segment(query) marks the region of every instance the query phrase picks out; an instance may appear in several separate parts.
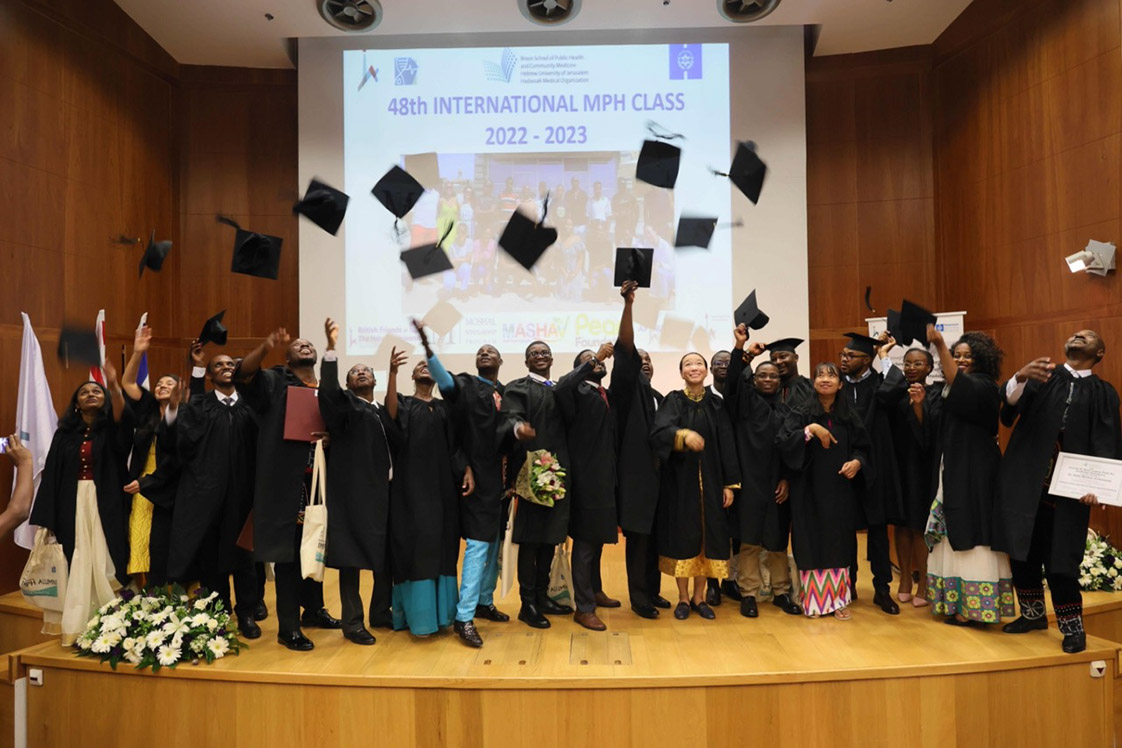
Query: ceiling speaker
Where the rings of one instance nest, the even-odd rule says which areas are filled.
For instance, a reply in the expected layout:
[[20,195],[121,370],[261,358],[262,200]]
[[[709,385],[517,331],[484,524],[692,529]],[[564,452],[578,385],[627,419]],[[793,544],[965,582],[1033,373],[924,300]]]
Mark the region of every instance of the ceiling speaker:
[[573,18],[579,13],[581,6],[581,0],[517,0],[519,9],[523,16],[533,22],[540,25],[553,26],[565,23]]
[[758,21],[773,12],[780,4],[781,0],[717,0],[718,9],[722,16],[730,21],[738,23],[748,23]]
[[348,32],[364,32],[373,29],[381,22],[383,15],[383,10],[379,0],[317,0],[317,7],[322,18],[334,28]]

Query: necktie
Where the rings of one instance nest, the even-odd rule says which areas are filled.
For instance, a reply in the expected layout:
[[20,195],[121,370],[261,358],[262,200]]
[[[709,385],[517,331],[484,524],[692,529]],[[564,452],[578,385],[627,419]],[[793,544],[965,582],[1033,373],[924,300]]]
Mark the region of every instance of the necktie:
[[610,405],[606,389],[601,386],[598,386],[598,391],[600,396],[603,400],[606,407],[610,410]]
[[233,398],[229,396],[223,396],[222,401],[225,406],[230,407],[234,404]]
[[492,393],[495,407],[496,411],[501,410],[501,406],[502,398],[500,394],[496,388]]
[[545,380],[544,382],[545,386],[550,387],[554,386],[554,382],[551,380]]

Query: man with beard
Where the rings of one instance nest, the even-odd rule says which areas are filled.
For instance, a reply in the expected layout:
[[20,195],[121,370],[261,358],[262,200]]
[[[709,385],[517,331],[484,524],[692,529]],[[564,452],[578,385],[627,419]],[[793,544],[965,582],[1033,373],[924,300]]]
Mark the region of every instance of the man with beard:
[[[785,338],[767,344],[764,349],[769,352],[771,363],[775,364],[779,372],[780,380],[779,398],[781,403],[789,407],[797,407],[804,399],[813,395],[813,385],[808,378],[799,374],[798,367],[799,356],[796,351],[798,346],[802,344],[803,340],[795,338]],[[753,357],[750,352],[749,363]]]
[[1056,456],[1062,452],[1114,459],[1120,458],[1119,398],[1115,388],[1092,372],[1105,355],[1105,343],[1094,330],[1079,330],[1065,342],[1065,363],[1058,367],[1047,357],[1035,359],[1020,369],[1005,385],[1001,421],[1014,428],[1001,465],[997,511],[1004,538],[1001,548],[1009,553],[1021,616],[1002,628],[1007,633],[1017,634],[1048,628],[1043,595],[1043,566],[1066,653],[1077,653],[1086,648],[1078,570],[1083,558],[1091,507],[1099,503],[1096,495],[1088,492],[1078,500],[1050,495],[1049,490]]
[[432,351],[422,325],[414,322],[425,351],[430,374],[450,408],[474,483],[474,490],[460,498],[459,506],[460,531],[465,541],[458,606],[453,627],[462,642],[472,647],[482,647],[483,641],[473,621],[477,617],[497,622],[509,622],[509,616],[495,608],[493,595],[498,576],[498,562],[503,527],[506,461],[499,444],[503,387],[498,378],[502,359],[496,348],[490,345],[482,345],[476,353],[476,374],[450,375]]
[[[278,328],[264,339],[261,344],[245,357],[235,371],[234,379],[239,395],[258,416],[259,422],[253,513],[254,519],[254,554],[256,560],[274,563],[279,642],[291,650],[304,651],[312,650],[315,644],[301,632],[301,626],[341,629],[342,622],[332,617],[323,606],[322,583],[302,578],[299,555],[303,512],[309,498],[315,444],[284,439],[288,389],[292,387],[319,387],[314,368],[318,357],[314,346],[306,339],[291,340],[285,328]],[[261,370],[261,362],[279,344],[286,349],[286,365]]]

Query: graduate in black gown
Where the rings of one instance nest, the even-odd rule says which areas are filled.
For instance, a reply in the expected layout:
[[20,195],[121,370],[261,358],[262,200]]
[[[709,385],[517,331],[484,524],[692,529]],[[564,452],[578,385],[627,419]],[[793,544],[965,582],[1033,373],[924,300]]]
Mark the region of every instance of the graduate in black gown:
[[[318,358],[315,347],[305,338],[292,339],[284,328],[277,328],[238,364],[234,377],[238,393],[259,418],[253,512],[254,556],[257,561],[274,562],[279,643],[296,651],[308,651],[314,648],[313,642],[302,634],[301,626],[341,629],[341,622],[329,615],[323,604],[322,583],[302,577],[299,556],[304,506],[308,503],[314,451],[313,443],[284,439],[288,389],[292,387],[319,387],[314,368]],[[286,364],[262,370],[261,362],[278,344],[284,349]]]
[[[723,406],[704,384],[708,372],[705,359],[697,353],[688,353],[680,361],[680,370],[685,386],[682,390],[668,393],[656,414],[651,443],[657,457],[661,461],[657,527],[660,571],[676,579],[680,599],[673,616],[681,621],[693,610],[707,620],[716,617],[705,598],[708,577],[723,579],[728,576],[730,537],[727,512],[741,483],[732,428]],[[689,591],[689,579],[694,579],[692,598]]]
[[[878,393],[886,376],[903,379],[898,369],[891,366],[884,376],[872,368],[872,361],[882,341],[855,333],[846,333],[849,340],[841,352],[839,368],[843,376],[843,395],[863,422],[870,442],[868,460],[856,494],[857,529],[867,529],[867,557],[873,575],[874,595],[873,603],[887,613],[895,616],[900,611],[890,592],[892,573],[887,530],[887,524],[901,524],[903,514],[900,484],[888,414],[878,401]],[[856,598],[858,562],[855,556],[850,568],[850,581]]]
[[[553,359],[549,345],[543,341],[534,341],[526,349],[527,376],[507,383],[502,402],[503,419],[498,428],[501,449],[510,453],[508,469],[515,476],[523,464],[527,452],[542,449],[550,451],[566,471],[566,490],[571,479],[571,462],[565,425],[555,399],[554,382],[550,377]],[[554,602],[547,596],[551,565],[556,546],[566,540],[572,502],[566,497],[549,507],[522,500],[517,501],[512,540],[519,545],[518,571],[521,605],[519,620],[534,628],[547,628],[551,625],[545,615],[561,615],[573,613],[572,607]]]
[[762,585],[760,569],[761,554],[766,553],[774,604],[788,614],[799,615],[803,611],[790,595],[792,588],[787,554],[790,532],[789,482],[782,469],[776,440],[789,408],[781,402],[779,392],[781,381],[777,366],[769,361],[760,363],[753,375],[746,362],[764,351],[764,343],[753,343],[749,351],[745,351],[749,333],[746,325],[740,323],[734,332],[736,340],[728,372],[725,400],[732,422],[741,470],[741,486],[730,513],[734,534],[740,541],[736,568],[741,614],[750,618],[758,617],[757,597]]
[[[888,412],[901,484],[903,504],[903,521],[893,527],[900,572],[897,599],[902,603],[910,602],[916,607],[926,607],[926,575],[928,550],[923,537],[938,481],[939,459],[939,416],[942,404],[942,383],[925,384],[933,368],[933,357],[927,349],[911,348],[904,355],[902,366],[903,380],[894,377],[886,379],[878,396]],[[918,575],[918,585],[913,593],[913,573]]]
[[790,411],[777,438],[784,463],[792,472],[790,491],[793,554],[799,570],[804,613],[811,618],[832,614],[841,621],[852,617],[847,608],[852,599],[849,567],[856,550],[854,502],[856,498],[855,480],[864,469],[868,459],[869,441],[863,423],[844,396],[840,370],[835,364],[826,362],[816,366],[814,382],[815,395]]
[[504,515],[506,458],[499,447],[499,425],[502,420],[501,406],[504,388],[497,378],[503,361],[498,350],[492,345],[481,346],[476,353],[476,374],[449,374],[431,348],[423,326],[415,323],[424,348],[430,374],[451,409],[453,420],[467,464],[465,483],[470,476],[473,490],[462,496],[459,502],[459,527],[465,546],[454,629],[461,640],[470,647],[481,647],[484,641],[473,623],[476,617],[498,622],[509,622],[509,616],[494,607],[494,591],[498,576],[498,564]]
[[1091,509],[1099,500],[1090,491],[1078,500],[1048,494],[1055,457],[1059,451],[1119,460],[1122,447],[1119,420],[1119,398],[1115,388],[1092,372],[1105,356],[1105,343],[1094,330],[1079,330],[1065,342],[1065,364],[1058,366],[1045,356],[1029,362],[1004,386],[1001,422],[1015,426],[1002,462],[998,512],[1003,549],[1009,552],[1021,617],[1003,627],[1008,634],[1048,628],[1044,605],[1042,567],[1046,574],[1065,653],[1081,652],[1086,646],[1078,572],[1084,553]]
[[[346,376],[346,389],[340,389],[336,352],[338,326],[330,318],[324,323],[328,342],[321,370],[321,389],[318,400],[320,412],[331,438],[327,461],[327,544],[325,565],[339,570],[343,636],[359,645],[373,645],[376,639],[364,625],[363,607],[359,587],[359,571],[365,568],[374,572],[374,587],[370,611],[370,626],[384,626],[389,623],[392,582],[389,566],[389,542],[390,482],[394,476],[393,450],[400,444],[399,433],[392,412],[374,401],[375,376],[371,368],[361,363],[351,367]],[[389,368],[392,372],[406,360],[407,355],[392,349]],[[397,404],[392,382],[387,396]]]
[[[184,583],[197,577],[205,588],[217,593],[230,611],[230,577],[233,573],[236,604],[232,608],[242,635],[253,640],[262,634],[256,622],[261,593],[251,554],[236,544],[252,508],[257,440],[257,420],[254,412],[239,395],[232,381],[236,364],[229,355],[219,354],[206,361],[202,346],[195,342],[191,348],[193,364],[190,400],[180,407],[176,423],[178,456],[182,467],[172,517],[173,530],[169,560],[169,578]],[[199,363],[214,390],[207,394],[203,381],[196,376]]]
[[[711,606],[720,606],[723,594],[738,602],[741,598],[738,587],[735,582],[737,554],[740,546],[737,536],[735,524],[730,524],[730,558],[728,576],[724,581],[710,576],[707,580],[706,602]],[[719,403],[723,401],[728,379],[731,352],[727,350],[718,350],[710,356],[709,367],[712,383],[705,388]]]
[[780,380],[779,401],[790,408],[798,406],[802,400],[813,395],[814,391],[811,381],[799,373],[798,365],[799,357],[796,348],[805,341],[797,338],[785,338],[767,343],[766,348],[770,355],[770,360],[779,370]]
[[395,477],[391,486],[390,521],[391,566],[394,580],[392,605],[395,631],[407,628],[415,635],[425,636],[452,625],[457,607],[457,563],[459,552],[459,504],[474,491],[474,479],[459,447],[449,403],[433,397],[435,386],[426,359],[416,364],[412,372],[413,395],[404,397],[396,393],[397,366],[390,367],[386,410],[401,430],[401,446],[396,450]]

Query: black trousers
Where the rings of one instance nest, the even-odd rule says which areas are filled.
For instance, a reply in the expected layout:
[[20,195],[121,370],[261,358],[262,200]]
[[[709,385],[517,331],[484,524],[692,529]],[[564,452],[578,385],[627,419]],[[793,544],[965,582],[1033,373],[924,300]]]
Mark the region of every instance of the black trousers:
[[592,567],[592,573],[591,580],[593,589],[595,593],[603,593],[603,588],[601,570],[603,548],[603,544],[599,544],[596,549]]
[[661,577],[658,566],[658,555],[656,545],[651,535],[625,531],[625,557],[629,599],[632,607],[643,608],[653,605],[654,597],[660,593]]
[[1043,597],[1043,580],[1046,576],[1059,627],[1064,634],[1082,630],[1082,599],[1078,580],[1079,568],[1052,569],[1050,562],[1055,519],[1055,506],[1044,498],[1038,506],[1028,557],[1023,561],[1011,559],[1012,573],[1022,616],[1031,619],[1041,618],[1046,614]]
[[[875,525],[870,524],[867,529],[867,559],[873,574],[873,582],[875,593],[889,593],[892,581],[892,569],[887,528],[886,524]],[[854,560],[850,568],[851,589],[856,590],[859,566],[856,556],[856,542],[854,548]]]
[[[354,632],[364,628],[364,613],[360,590],[360,568],[349,567],[339,569],[339,586],[342,608],[342,627],[345,632]],[[373,571],[374,577],[373,593],[369,613],[369,622],[372,627],[385,627],[392,626],[392,618],[390,613],[392,593],[392,580],[385,569],[379,570]]]
[[523,605],[537,605],[540,600],[546,598],[548,589],[551,563],[555,552],[555,546],[547,543],[525,543],[519,545],[518,568],[518,577],[520,596]]
[[[238,547],[235,552],[235,568],[230,572],[209,573],[200,580],[203,586],[212,591],[217,592],[227,611],[233,611],[237,617],[247,616],[252,617],[258,603],[263,597],[263,579],[259,585],[257,573],[257,565],[253,561],[251,552]],[[236,602],[231,606],[230,594],[231,590],[230,581],[231,573],[233,577],[233,589]]]
[[599,565],[602,552],[603,544],[574,539],[572,549],[571,567],[572,571],[572,580],[577,612],[588,613],[594,612],[596,608],[595,596],[597,591],[594,581],[594,576],[599,577]]
[[274,563],[276,603],[279,633],[285,633],[300,630],[299,620],[301,608],[305,611],[314,612],[324,607],[322,582],[302,578],[300,566],[300,546],[302,525],[297,525],[293,541],[293,561]]

